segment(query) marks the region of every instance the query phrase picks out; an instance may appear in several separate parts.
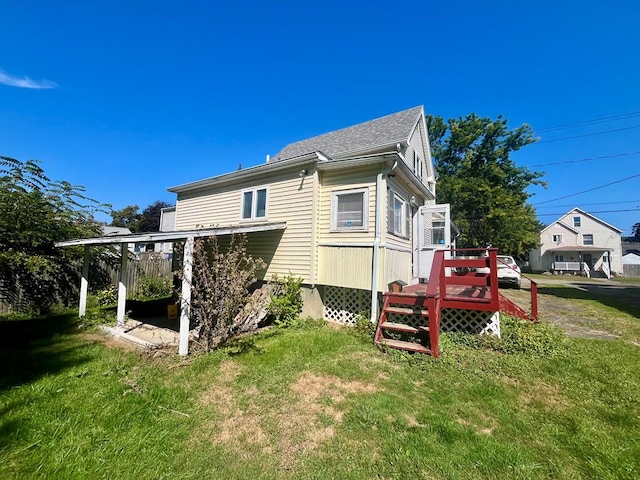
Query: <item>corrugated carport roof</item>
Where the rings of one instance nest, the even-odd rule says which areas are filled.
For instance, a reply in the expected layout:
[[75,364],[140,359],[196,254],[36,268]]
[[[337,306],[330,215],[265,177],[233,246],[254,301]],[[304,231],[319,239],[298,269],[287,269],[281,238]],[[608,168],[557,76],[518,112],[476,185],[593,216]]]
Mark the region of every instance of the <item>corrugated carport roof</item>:
[[100,245],[130,243],[143,243],[170,242],[184,240],[190,237],[198,237],[221,236],[235,234],[251,233],[286,229],[286,223],[268,223],[200,229],[163,232],[141,233],[122,235],[112,235],[99,237],[75,239],[55,243],[55,247],[60,247],[84,245]]

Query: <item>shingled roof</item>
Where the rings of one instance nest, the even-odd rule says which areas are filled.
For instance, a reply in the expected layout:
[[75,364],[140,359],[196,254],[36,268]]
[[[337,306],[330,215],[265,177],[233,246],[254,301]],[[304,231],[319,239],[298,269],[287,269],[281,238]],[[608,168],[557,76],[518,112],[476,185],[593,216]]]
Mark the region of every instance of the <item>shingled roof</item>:
[[273,161],[283,160],[319,151],[332,158],[343,156],[351,152],[358,152],[386,145],[407,141],[423,110],[422,105],[413,108],[338,130],[290,144],[283,148],[278,154],[273,157]]

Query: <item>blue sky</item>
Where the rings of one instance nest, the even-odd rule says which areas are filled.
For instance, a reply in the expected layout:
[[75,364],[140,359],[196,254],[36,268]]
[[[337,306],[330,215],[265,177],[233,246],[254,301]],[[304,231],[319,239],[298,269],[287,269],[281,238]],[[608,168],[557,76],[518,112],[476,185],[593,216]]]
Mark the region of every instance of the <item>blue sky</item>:
[[[105,2],[4,0],[0,5],[0,154],[21,159],[40,159],[49,177],[85,186],[89,195],[116,208],[136,203],[142,208],[155,200],[176,201],[165,188],[261,163],[288,143],[422,104],[428,112],[448,118],[472,113],[493,117],[502,114],[514,128],[525,122],[540,130],[540,143],[525,148],[514,157],[519,164],[545,171],[548,189],[532,188],[540,219],[547,223],[577,205],[631,234],[631,226],[640,220],[640,175],[604,188],[593,189],[640,173],[640,105],[640,33],[640,3],[636,1],[597,2],[593,0],[520,2],[332,1],[213,2],[184,0],[180,2],[120,0]],[[630,115],[558,130],[544,128],[624,114]],[[589,193],[552,201],[588,189]]]

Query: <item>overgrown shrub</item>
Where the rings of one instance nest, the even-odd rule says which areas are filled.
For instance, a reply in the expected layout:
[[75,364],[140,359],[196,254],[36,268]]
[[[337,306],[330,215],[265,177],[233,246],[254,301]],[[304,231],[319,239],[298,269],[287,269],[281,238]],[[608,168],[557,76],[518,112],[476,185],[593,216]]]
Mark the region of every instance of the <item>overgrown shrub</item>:
[[173,291],[173,283],[171,279],[164,276],[147,275],[143,272],[140,277],[138,287],[138,296],[146,299],[166,297],[172,295]]
[[199,334],[199,344],[206,351],[210,351],[223,343],[236,332],[238,325],[234,325],[234,319],[248,301],[248,289],[256,280],[256,273],[266,265],[263,260],[254,258],[246,252],[246,235],[231,235],[227,248],[222,248],[216,236],[195,239],[194,243],[192,289],[190,312],[192,321]]
[[299,315],[302,310],[303,303],[302,299],[301,290],[302,278],[296,277],[290,274],[280,278],[275,274],[271,282],[274,287],[274,291],[271,295],[269,306],[269,313],[274,316],[274,321],[276,325],[284,327],[295,326],[299,321]]
[[[95,291],[92,295],[95,299],[97,306],[108,306],[116,304],[118,300],[118,289],[112,285],[107,288]],[[88,303],[93,304],[93,300]]]
[[450,332],[442,334],[440,344],[442,351],[455,346],[462,346],[475,349],[488,349],[509,354],[554,355],[562,352],[566,345],[564,333],[555,326],[540,322],[535,323],[528,320],[524,320],[501,314],[501,339],[491,335],[481,335],[462,332]]
[[106,311],[101,309],[97,309],[88,311],[80,320],[78,327],[82,329],[87,329],[102,325],[112,324],[116,324],[116,315],[112,312]]
[[355,337],[365,342],[372,342],[376,329],[376,324],[372,323],[367,313],[363,312],[356,315],[355,320],[353,326],[351,330]]

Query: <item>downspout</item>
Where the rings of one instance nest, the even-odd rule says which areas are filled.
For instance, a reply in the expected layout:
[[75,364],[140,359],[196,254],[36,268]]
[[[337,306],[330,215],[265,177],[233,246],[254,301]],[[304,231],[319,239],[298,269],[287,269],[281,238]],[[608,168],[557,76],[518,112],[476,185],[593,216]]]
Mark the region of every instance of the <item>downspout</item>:
[[[370,319],[371,323],[377,323],[378,303],[378,283],[379,261],[379,255],[381,239],[381,226],[383,215],[382,207],[383,203],[382,181],[384,176],[387,175],[396,168],[398,162],[395,160],[393,166],[384,168],[376,177],[376,206],[375,229],[375,236],[373,246],[372,275],[371,286],[372,290],[371,295],[371,312]],[[400,149],[398,143],[398,155]]]

